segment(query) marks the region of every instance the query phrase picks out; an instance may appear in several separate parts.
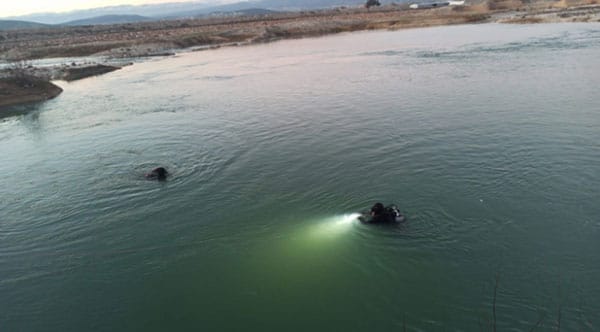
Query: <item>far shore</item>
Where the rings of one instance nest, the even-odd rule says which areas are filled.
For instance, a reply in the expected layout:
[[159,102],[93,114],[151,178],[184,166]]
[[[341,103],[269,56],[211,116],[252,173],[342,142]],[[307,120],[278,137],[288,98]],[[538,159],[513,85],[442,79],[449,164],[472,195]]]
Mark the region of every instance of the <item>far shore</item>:
[[[185,49],[203,49],[270,42],[276,40],[320,36],[343,32],[383,29],[393,30],[446,25],[485,23],[507,23],[518,24],[566,22],[600,22],[600,5],[594,0],[580,0],[540,1],[526,4],[520,0],[491,0],[472,4],[418,10],[408,9],[408,5],[389,5],[370,9],[345,7],[315,11],[270,14],[258,16],[241,16],[149,22],[129,24],[36,29],[29,30],[0,31],[0,61],[17,64],[0,72],[0,86],[6,87],[14,83],[10,70],[24,68],[39,82],[59,79],[75,80],[119,69],[105,64],[90,64],[84,65],[64,64],[50,68],[34,68],[27,64],[27,60],[66,57],[100,56],[108,60],[128,59],[141,57],[170,55]],[[47,99],[59,90],[51,88],[51,94],[37,89],[16,89],[13,85],[12,89],[4,89],[0,95],[0,107]]]

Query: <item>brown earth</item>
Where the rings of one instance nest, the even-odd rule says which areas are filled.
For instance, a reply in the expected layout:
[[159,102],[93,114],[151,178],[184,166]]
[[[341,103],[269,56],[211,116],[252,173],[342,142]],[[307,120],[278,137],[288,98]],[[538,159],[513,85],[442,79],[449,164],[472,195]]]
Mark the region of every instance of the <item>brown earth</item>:
[[168,50],[199,46],[224,45],[242,43],[265,42],[286,38],[298,38],[350,31],[376,29],[396,29],[448,24],[459,24],[485,21],[490,18],[487,14],[468,10],[456,11],[446,8],[430,10],[408,10],[400,6],[386,6],[381,8],[368,10],[360,8],[351,8],[305,12],[272,14],[263,16],[233,17],[164,21],[113,25],[51,28],[0,32],[4,40],[0,45],[0,60],[9,61],[57,57],[80,56],[102,54],[117,57],[143,56],[163,53]]
[[42,69],[33,67],[19,68],[11,68],[0,80],[0,108],[10,106],[48,100],[54,98],[64,90],[50,82],[50,80],[59,79],[67,81],[73,81],[114,71],[120,69],[120,67],[97,64],[77,67],[70,67],[46,68]]
[[0,109],[7,106],[31,103],[43,101],[54,98],[60,94],[63,90],[59,87],[47,81],[31,77],[25,78],[6,78],[0,79]]
[[483,22],[524,23],[600,21],[600,6],[596,2],[600,0],[569,0],[532,2],[528,0],[488,0],[457,7],[447,7],[423,10],[410,10],[401,5],[390,5],[368,10],[363,8],[342,8],[305,12],[281,13],[258,16],[230,17],[162,21],[128,24],[49,28],[0,32],[0,60],[9,61],[58,57],[101,55],[117,58],[172,54],[173,50],[192,47],[210,47],[265,42],[281,39],[306,37],[360,30],[385,29],[397,29]]
[[88,66],[80,67],[68,67],[63,71],[64,75],[60,77],[66,81],[72,81],[94,76],[100,75],[120,69],[120,67],[104,65],[99,64],[97,65]]

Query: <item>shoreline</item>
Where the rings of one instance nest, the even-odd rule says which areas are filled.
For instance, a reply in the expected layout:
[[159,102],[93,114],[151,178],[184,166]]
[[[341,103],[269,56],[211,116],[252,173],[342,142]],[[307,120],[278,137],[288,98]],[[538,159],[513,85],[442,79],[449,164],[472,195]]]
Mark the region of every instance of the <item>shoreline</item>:
[[9,62],[54,58],[95,56],[116,59],[167,56],[179,51],[194,47],[207,49],[229,45],[242,45],[271,42],[277,40],[319,36],[353,31],[387,29],[391,30],[470,23],[545,23],[568,22],[600,22],[600,4],[595,4],[595,0],[573,4],[564,0],[548,2],[536,2],[525,5],[519,0],[489,0],[488,2],[462,6],[450,6],[428,9],[411,9],[403,5],[389,5],[368,10],[361,8],[339,8],[305,12],[283,13],[254,16],[188,19],[124,24],[50,28],[26,30],[0,31],[4,38],[0,48],[0,61]]
[[81,66],[58,66],[46,68],[39,68],[32,66],[15,66],[4,71],[0,77],[0,111],[9,107],[41,102],[55,98],[63,92],[62,88],[52,83],[52,81],[61,80],[69,82],[103,74],[121,69],[121,67],[98,64]]
[[6,78],[0,79],[0,109],[13,106],[28,104],[45,101],[55,98],[63,92],[63,89],[48,81],[32,77],[28,77],[24,78]]
[[263,43],[283,39],[310,37],[353,31],[383,29],[396,29],[479,22],[489,19],[489,13],[483,13],[478,10],[452,10],[445,8],[426,10],[411,10],[398,6],[389,6],[370,10],[353,8],[291,13],[283,13],[254,16],[194,19],[111,25],[8,31],[4,32],[4,40],[0,47],[0,61],[22,61],[51,58],[97,56],[115,59],[172,55],[176,51],[194,47],[208,48],[229,45]]
[[[492,23],[524,24],[570,22],[600,22],[600,6],[593,1],[572,3],[562,0],[558,2],[538,2],[525,5],[519,0],[491,0],[487,2],[464,6],[453,6],[431,9],[408,9],[407,5],[389,5],[369,10],[361,8],[340,8],[306,12],[272,14],[257,16],[194,19],[111,25],[7,31],[0,49],[0,60],[9,63],[8,68],[0,71],[0,83],[7,87],[15,76],[11,71],[17,69],[38,80],[54,86],[52,80],[72,81],[117,70],[122,67],[107,64],[129,59],[170,56],[179,52],[208,50],[222,47],[239,46],[266,43],[280,40],[322,36],[345,32],[376,30],[394,30],[463,24]],[[55,97],[56,89],[49,87],[47,92],[36,89],[19,89],[14,86],[0,94],[0,107],[14,106]],[[47,67],[35,67],[27,64],[27,60],[35,60],[65,57],[83,57],[88,56],[106,58],[102,63],[64,64]]]

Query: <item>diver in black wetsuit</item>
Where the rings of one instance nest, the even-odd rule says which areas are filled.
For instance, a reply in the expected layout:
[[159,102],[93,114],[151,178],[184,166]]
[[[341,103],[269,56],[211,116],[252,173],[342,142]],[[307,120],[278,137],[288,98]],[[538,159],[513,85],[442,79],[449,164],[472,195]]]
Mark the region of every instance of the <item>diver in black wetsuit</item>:
[[371,219],[367,222],[374,223],[379,223],[386,222],[388,218],[387,218],[385,209],[382,203],[376,202],[371,208],[370,213]]
[[159,167],[154,169],[150,172],[145,175],[147,179],[163,181],[167,179],[166,178],[168,174],[167,170],[163,167]]
[[372,207],[370,211],[370,217],[363,222],[372,223],[392,223],[400,221],[399,218],[401,215],[397,207],[393,206],[384,207],[383,203],[377,202]]

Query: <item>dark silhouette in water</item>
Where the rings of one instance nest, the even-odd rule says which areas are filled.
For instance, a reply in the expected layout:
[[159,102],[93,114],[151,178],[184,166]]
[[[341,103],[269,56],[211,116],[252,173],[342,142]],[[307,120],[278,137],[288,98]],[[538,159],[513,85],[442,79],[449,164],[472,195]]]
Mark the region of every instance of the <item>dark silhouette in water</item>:
[[157,180],[162,181],[166,180],[166,178],[168,174],[167,170],[163,167],[157,167],[150,172],[145,175],[146,178],[152,180]]
[[386,207],[381,203],[377,202],[373,206],[368,212],[364,212],[359,218],[360,221],[365,223],[382,224],[386,224],[397,223],[405,221],[405,217],[400,212],[398,208],[394,205],[390,205]]

